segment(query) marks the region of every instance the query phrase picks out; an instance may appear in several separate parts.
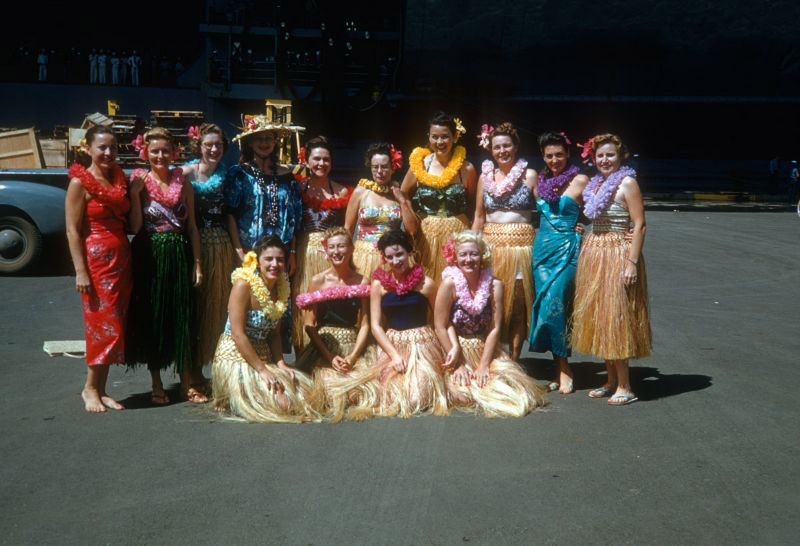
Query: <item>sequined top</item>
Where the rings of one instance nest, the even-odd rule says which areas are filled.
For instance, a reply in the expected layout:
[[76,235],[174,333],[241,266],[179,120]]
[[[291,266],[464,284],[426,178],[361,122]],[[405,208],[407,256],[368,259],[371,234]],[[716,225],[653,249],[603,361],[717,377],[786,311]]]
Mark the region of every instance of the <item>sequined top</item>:
[[491,297],[487,302],[482,311],[476,316],[469,314],[456,299],[451,309],[451,322],[459,336],[486,336],[491,329],[493,308],[492,308]]
[[[466,188],[463,184],[460,170],[458,176],[458,182],[454,181],[444,189],[437,189],[419,184],[411,200],[415,211],[427,216],[455,216],[466,214],[467,206]],[[433,158],[432,154],[426,158],[425,168],[427,173]]]
[[146,191],[142,192],[143,206],[143,227],[147,233],[157,233],[172,232],[179,233],[183,232],[184,224],[188,216],[186,207],[182,200],[177,203],[174,207],[170,208],[154,200],[150,200],[146,195]]
[[[251,309],[246,312],[245,321],[245,332],[249,339],[254,340],[263,340],[267,339],[278,323],[280,321],[274,321],[268,318],[263,310],[259,309]],[[231,330],[230,317],[228,317],[223,334],[231,336]]]
[[[226,171],[226,167],[220,163],[212,175],[212,177],[220,177],[223,179],[220,184],[215,184],[210,180],[203,182],[192,180],[196,215],[196,220],[199,228],[225,228],[225,213],[227,212],[225,204],[224,187],[224,180]],[[200,160],[192,160],[184,166],[190,166],[198,164]]]
[[412,291],[402,295],[393,292],[389,292],[383,295],[381,301],[381,308],[386,320],[386,326],[387,330],[391,329],[399,331],[422,327],[428,324],[427,317],[429,305],[428,299],[421,293],[417,291]]
[[359,209],[357,222],[354,240],[361,240],[376,243],[383,234],[390,229],[391,224],[398,222],[401,218],[401,211],[400,206],[396,204],[378,207],[363,207]]
[[626,233],[630,228],[631,222],[629,213],[624,204],[614,201],[607,210],[592,221],[592,232],[596,233],[615,232]]
[[260,239],[273,234],[278,235],[287,246],[300,230],[302,225],[302,201],[298,184],[290,173],[273,176],[260,177],[256,169],[246,164],[233,166],[229,169],[224,185],[226,203],[231,212],[236,218],[242,245],[246,248],[253,248]]
[[500,197],[495,197],[488,191],[484,188],[483,195],[485,208],[487,213],[491,213],[497,211],[533,211],[535,208],[535,200],[532,193],[526,184],[521,179],[515,188]]

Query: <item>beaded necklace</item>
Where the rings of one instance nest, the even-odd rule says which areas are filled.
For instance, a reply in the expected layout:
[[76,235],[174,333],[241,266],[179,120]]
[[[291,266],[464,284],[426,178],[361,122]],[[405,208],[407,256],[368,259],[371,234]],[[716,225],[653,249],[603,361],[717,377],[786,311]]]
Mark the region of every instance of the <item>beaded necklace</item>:
[[267,208],[266,212],[268,225],[273,226],[277,226],[279,222],[278,201],[277,203],[278,189],[277,176],[273,168],[269,182],[267,181],[265,173],[259,168],[252,164],[246,164],[251,175],[256,178],[257,183],[265,197],[267,202]]

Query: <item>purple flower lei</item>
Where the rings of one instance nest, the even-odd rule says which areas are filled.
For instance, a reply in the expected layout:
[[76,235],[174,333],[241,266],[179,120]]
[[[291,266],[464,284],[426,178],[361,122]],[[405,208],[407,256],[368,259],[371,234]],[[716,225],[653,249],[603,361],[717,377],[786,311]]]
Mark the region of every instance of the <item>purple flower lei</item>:
[[543,171],[539,176],[537,188],[539,196],[547,202],[552,204],[558,202],[560,197],[558,192],[564,185],[568,183],[578,174],[580,169],[573,164],[560,174],[554,177],[546,178]]
[[[608,209],[613,199],[622,180],[627,176],[635,178],[637,173],[632,168],[623,166],[604,180],[602,174],[598,174],[591,178],[583,192],[584,205],[584,214],[590,219],[595,219]],[[596,189],[600,186],[599,191]]]

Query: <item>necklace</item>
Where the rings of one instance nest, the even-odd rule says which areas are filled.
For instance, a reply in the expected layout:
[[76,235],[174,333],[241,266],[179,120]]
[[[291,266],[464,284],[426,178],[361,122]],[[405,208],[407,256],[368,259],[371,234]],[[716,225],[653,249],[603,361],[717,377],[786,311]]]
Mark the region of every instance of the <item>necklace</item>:
[[296,303],[299,308],[306,309],[312,305],[322,302],[335,300],[359,298],[366,298],[370,296],[370,285],[366,284],[346,285],[333,286],[311,292],[300,294],[296,297]]
[[591,178],[583,192],[584,205],[584,214],[590,219],[595,219],[607,210],[610,206],[619,186],[624,178],[628,176],[635,178],[636,174],[635,170],[629,167],[624,166],[614,172],[604,180],[603,175],[598,174]]
[[463,272],[457,266],[448,266],[442,272],[442,278],[452,278],[454,282],[458,301],[460,307],[471,315],[476,316],[480,314],[486,306],[490,295],[490,289],[493,277],[491,269],[487,268],[482,269],[479,280],[478,287],[474,295],[472,295],[468,282]]
[[358,182],[358,186],[359,186],[372,191],[379,194],[385,194],[389,192],[391,185],[389,184],[380,184],[368,179],[363,178]]
[[279,224],[278,202],[278,189],[277,176],[274,169],[273,169],[268,183],[265,173],[257,166],[252,164],[247,164],[252,176],[256,178],[257,183],[261,190],[261,192],[265,197],[267,203],[266,220],[268,225],[274,227]]
[[171,209],[180,201],[183,187],[183,174],[181,168],[174,168],[172,170],[166,193],[162,191],[160,183],[155,178],[151,172],[140,169],[135,170],[132,175],[132,179],[139,178],[143,179],[150,199],[159,203]]
[[307,189],[300,194],[303,202],[306,207],[315,211],[338,209],[346,207],[354,190],[354,187],[349,187],[346,194],[338,198],[335,194],[334,196],[321,199],[310,196],[307,192]]
[[412,291],[425,277],[424,271],[420,264],[416,264],[411,270],[403,281],[398,281],[394,275],[381,269],[376,269],[372,275],[373,280],[378,280],[387,292],[394,292],[398,295],[403,295]]
[[69,178],[79,178],[84,189],[93,196],[100,201],[112,205],[128,203],[127,186],[123,170],[117,165],[112,166],[111,175],[110,188],[107,188],[100,183],[89,170],[79,164],[75,164],[70,167],[68,174]]
[[539,175],[537,187],[539,196],[547,202],[552,204],[558,202],[560,198],[559,192],[562,187],[573,179],[579,172],[579,168],[573,164],[560,174],[546,179],[544,172]]
[[289,283],[285,273],[278,278],[276,283],[277,301],[273,301],[270,291],[260,274],[258,270],[258,260],[254,251],[246,254],[242,267],[235,269],[231,275],[232,283],[238,280],[245,280],[249,285],[253,294],[261,307],[261,309],[270,320],[276,321],[281,318],[287,309],[290,293]]
[[485,160],[482,164],[482,174],[484,177],[484,186],[493,197],[498,198],[511,191],[522,177],[527,167],[527,161],[523,159],[519,159],[505,177],[498,183],[495,179],[495,174],[494,163],[489,160]]
[[443,189],[448,187],[459,172],[466,157],[466,149],[462,146],[456,146],[452,156],[448,164],[440,175],[432,175],[425,170],[424,163],[424,159],[434,154],[427,148],[423,148],[419,147],[415,148],[410,156],[409,161],[412,171],[420,184],[436,189]]
[[[224,164],[218,163],[214,172],[208,177],[206,181],[202,182],[196,179],[192,181],[192,185],[195,192],[201,194],[206,194],[215,193],[221,190],[227,169]],[[194,160],[186,164],[187,166],[198,165],[197,175],[200,175],[199,166],[200,160]]]

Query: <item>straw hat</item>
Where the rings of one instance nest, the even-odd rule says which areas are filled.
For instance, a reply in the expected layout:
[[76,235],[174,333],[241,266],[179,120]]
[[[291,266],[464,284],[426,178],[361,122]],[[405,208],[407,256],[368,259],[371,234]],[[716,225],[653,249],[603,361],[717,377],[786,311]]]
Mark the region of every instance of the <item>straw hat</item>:
[[274,122],[264,115],[257,115],[255,116],[243,116],[243,123],[244,127],[239,128],[242,132],[234,137],[231,141],[239,142],[244,138],[250,135],[263,132],[273,132],[277,133],[278,137],[284,137],[304,131],[304,127],[288,124]]

